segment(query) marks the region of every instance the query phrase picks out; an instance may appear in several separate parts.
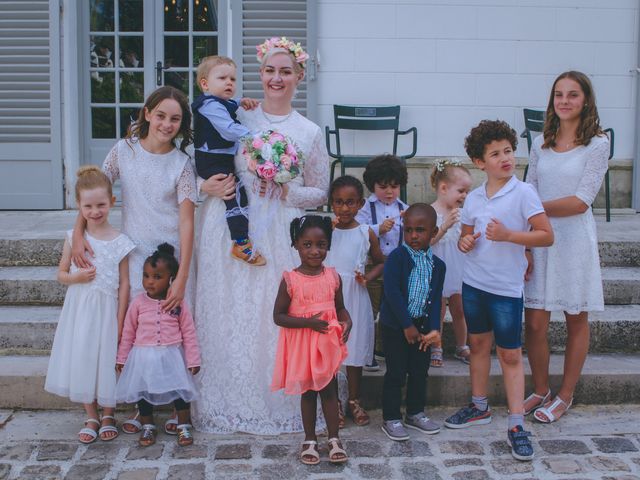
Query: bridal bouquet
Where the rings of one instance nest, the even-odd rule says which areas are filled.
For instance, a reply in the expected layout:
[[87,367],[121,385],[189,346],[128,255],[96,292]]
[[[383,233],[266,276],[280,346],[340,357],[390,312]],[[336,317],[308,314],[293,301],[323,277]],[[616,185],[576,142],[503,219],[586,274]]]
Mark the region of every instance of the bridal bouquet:
[[303,154],[290,138],[274,130],[268,130],[257,134],[253,137],[249,137],[244,140],[243,154],[248,162],[248,170],[256,174],[259,178],[279,184],[285,184],[300,175],[303,158]]

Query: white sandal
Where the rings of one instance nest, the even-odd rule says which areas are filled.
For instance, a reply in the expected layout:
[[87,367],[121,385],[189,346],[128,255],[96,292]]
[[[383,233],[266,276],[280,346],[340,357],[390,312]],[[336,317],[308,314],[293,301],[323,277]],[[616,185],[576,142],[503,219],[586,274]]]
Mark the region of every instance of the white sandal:
[[[302,446],[309,445],[309,447],[301,451],[300,455],[300,459],[303,464],[310,465],[317,465],[320,461],[320,457],[319,453],[317,449],[317,441],[312,440],[302,442]],[[314,458],[311,460],[305,459],[305,456],[309,456]]]
[[[345,463],[348,459],[346,452],[343,448],[340,447],[340,439],[335,437],[328,440],[328,446],[330,447],[329,452],[329,461],[334,464]],[[334,456],[339,454],[344,456],[340,458],[334,458]]]
[[[569,409],[572,406],[573,398],[567,403],[560,398],[557,394],[553,401],[546,407],[541,407],[535,410],[534,414],[534,418],[538,421],[542,423],[553,423],[564,415]],[[551,412],[561,405],[565,405],[565,409],[557,417]]]
[[84,423],[85,427],[81,429],[78,433],[78,435],[82,435],[82,434],[90,436],[92,438],[89,440],[82,440],[81,438],[77,439],[84,444],[89,444],[95,442],[98,437],[98,431],[88,427],[87,426],[88,423],[94,423],[99,426],[101,425],[100,421],[94,418],[88,418]]
[[[470,352],[471,354],[470,347],[467,345],[464,345],[460,346],[456,346],[455,351],[454,358],[462,362],[467,365],[471,364],[470,363]],[[466,356],[465,354],[466,351]]]
[[[135,434],[139,433],[142,428],[142,424],[141,423],[138,419],[140,415],[139,411],[137,409],[134,418],[129,418],[122,422],[122,427],[123,425],[122,431],[127,434]],[[136,430],[134,431],[129,431],[124,428],[125,425],[130,425],[136,428]]]
[[551,391],[549,390],[546,395],[543,396],[535,393],[535,392],[528,396],[524,401],[523,405],[525,405],[536,398],[537,402],[530,408],[527,410],[525,407],[524,414],[525,416],[528,415],[537,409],[544,406],[549,400],[551,395]]
[[[102,441],[111,441],[118,437],[119,432],[115,424],[116,422],[115,417],[110,415],[103,415],[101,420],[110,419],[114,421],[114,425],[109,425],[101,426],[98,431],[99,436]],[[117,434],[112,437],[103,438],[102,434],[108,432],[114,432]]]
[[[178,424],[177,415],[176,413],[176,417],[172,417],[165,421],[164,426],[164,430],[166,434],[171,435],[178,435]],[[177,429],[173,430],[168,429],[169,424],[170,425],[175,425]]]

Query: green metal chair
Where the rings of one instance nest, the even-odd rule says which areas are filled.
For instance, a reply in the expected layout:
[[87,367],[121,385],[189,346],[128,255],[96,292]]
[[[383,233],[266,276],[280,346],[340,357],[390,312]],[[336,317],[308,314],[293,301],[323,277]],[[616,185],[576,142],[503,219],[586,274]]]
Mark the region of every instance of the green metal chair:
[[[527,139],[528,152],[530,153],[533,138],[531,132],[542,132],[546,115],[546,112],[538,110],[528,109],[524,108],[523,111],[525,123],[525,129],[520,136]],[[604,181],[605,187],[605,206],[606,222],[610,222],[611,217],[610,212],[610,179],[609,170],[607,170]],[[609,137],[610,145],[610,151],[608,160],[612,159],[614,155],[615,137],[613,128],[608,128],[603,131]],[[525,168],[523,180],[526,180],[528,169],[528,164]]]
[[[606,213],[606,222],[610,222],[611,217],[610,214],[610,185],[609,168],[605,175],[605,191]],[[609,155],[608,160],[612,159],[614,155],[615,137],[614,131],[612,128],[608,128],[603,131],[609,137],[610,147],[610,151]]]
[[[527,138],[528,154],[530,152],[533,139],[532,132],[542,132],[546,115],[546,112],[538,110],[524,108],[523,111],[524,115],[525,129],[521,134],[521,138]],[[528,170],[528,164],[526,165],[523,180],[526,181]]]
[[[413,133],[413,145],[412,152],[407,155],[398,155],[403,162],[415,156],[417,149],[417,130],[414,126],[406,130],[399,130],[399,124],[400,106],[370,106],[348,105],[334,105],[334,121],[335,129],[331,130],[327,125],[325,129],[327,149],[330,156],[335,159],[331,164],[330,177],[331,182],[333,181],[336,167],[339,162],[342,176],[347,168],[361,168],[366,166],[374,155],[361,155],[343,154],[341,150],[340,132],[344,130],[361,131],[379,131],[388,130],[393,131],[393,145],[391,153],[397,155],[398,136]],[[335,154],[331,148],[331,135],[335,135],[335,143],[336,149]],[[401,199],[406,202],[406,188],[402,188],[401,193]]]

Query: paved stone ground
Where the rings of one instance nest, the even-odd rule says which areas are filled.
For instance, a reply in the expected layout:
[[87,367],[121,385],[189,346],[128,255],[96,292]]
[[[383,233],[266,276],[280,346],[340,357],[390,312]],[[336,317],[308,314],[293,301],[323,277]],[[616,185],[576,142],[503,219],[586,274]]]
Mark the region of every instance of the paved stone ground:
[[[372,412],[372,425],[360,428],[349,424],[341,434],[351,459],[346,465],[334,466],[327,461],[326,437],[320,437],[322,462],[316,466],[304,466],[297,461],[297,454],[301,437],[297,434],[274,437],[261,437],[243,434],[219,436],[196,433],[196,443],[190,448],[178,448],[174,438],[161,433],[155,446],[143,449],[137,446],[136,436],[122,434],[113,443],[98,442],[87,447],[73,440],[83,418],[82,412],[40,411],[0,411],[0,479],[147,480],[176,479],[343,479],[452,479],[459,480],[510,479],[566,479],[640,480],[640,405],[574,407],[561,422],[551,425],[527,424],[534,433],[535,461],[519,462],[512,458],[505,441],[505,409],[496,409],[493,424],[457,431],[444,429],[439,435],[427,436],[411,430],[411,441],[399,443],[391,442],[380,430],[380,411]],[[434,408],[429,413],[434,420],[442,421],[454,409]]]

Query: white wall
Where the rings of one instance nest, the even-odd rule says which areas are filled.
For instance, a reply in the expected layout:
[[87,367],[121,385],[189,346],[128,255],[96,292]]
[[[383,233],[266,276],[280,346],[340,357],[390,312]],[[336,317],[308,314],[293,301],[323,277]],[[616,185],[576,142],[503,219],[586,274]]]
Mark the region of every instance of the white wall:
[[[602,125],[616,130],[616,159],[630,159],[634,156],[635,95],[638,24],[638,0],[319,0],[319,35],[320,69],[318,78],[319,124],[333,126],[331,106],[335,103],[358,104],[398,104],[402,105],[401,128],[416,126],[419,132],[418,156],[464,156],[463,141],[470,128],[483,118],[507,120],[519,133],[523,128],[522,107],[545,108],[554,78],[564,70],[575,69],[587,73],[594,83]],[[363,153],[375,153],[389,149],[388,144],[371,135],[351,139],[351,147]],[[526,156],[526,144],[523,140],[517,156]]]

